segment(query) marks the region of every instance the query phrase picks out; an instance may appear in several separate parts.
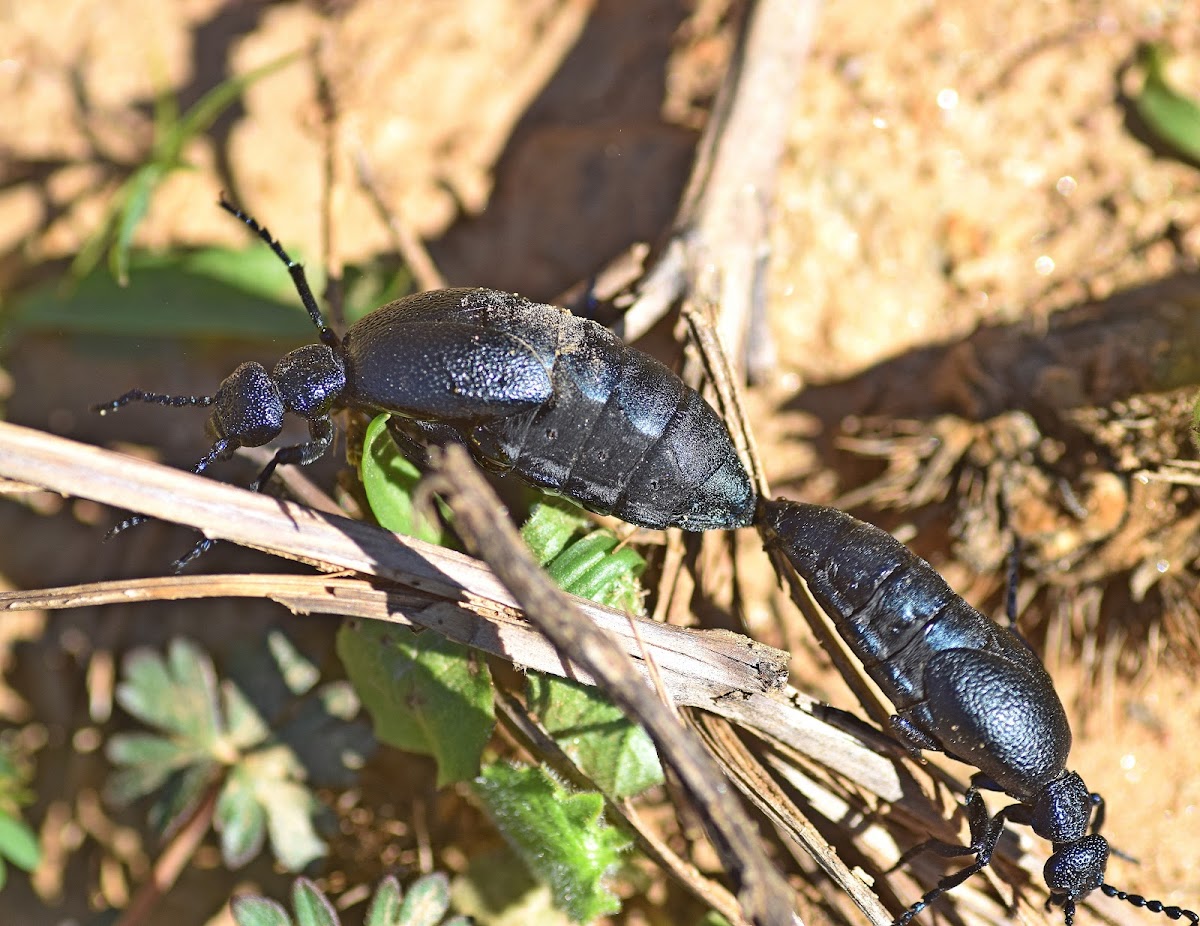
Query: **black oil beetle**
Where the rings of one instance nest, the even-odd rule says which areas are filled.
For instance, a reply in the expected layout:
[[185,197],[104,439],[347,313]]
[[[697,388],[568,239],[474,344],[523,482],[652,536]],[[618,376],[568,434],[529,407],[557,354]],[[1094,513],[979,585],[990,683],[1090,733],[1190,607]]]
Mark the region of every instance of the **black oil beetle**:
[[[260,363],[242,363],[211,396],[169,396],[135,389],[94,409],[104,415],[135,401],[174,406],[213,406],[210,427],[217,440],[192,470],[198,474],[239,448],[265,445],[280,434],[285,412],[307,419],[311,440],[279,449],[250,487],[259,491],[279,464],[309,464],[327,453],[333,439],[332,411],[340,407],[393,414],[393,436],[409,446],[450,439],[464,442],[479,463],[494,472],[513,473],[535,486],[572,498],[589,509],[649,528],[679,527],[691,531],[750,526],[758,500],[722,420],[702,397],[659,361],[627,345],[599,324],[515,295],[488,289],[449,289],[420,293],[385,305],[355,323],[341,340],[325,322],[301,267],[260,224],[222,197],[219,205],[251,228],[284,263],[321,340],[288,353],[269,374]],[[117,526],[118,531],[146,519],[137,515]],[[208,547],[203,542],[180,566]]]
[[[1054,849],[1043,871],[1052,904],[1063,906],[1066,926],[1073,925],[1076,903],[1095,890],[1177,920],[1183,917],[1198,926],[1200,918],[1195,912],[1125,892],[1103,882],[1110,846],[1098,832],[1103,820],[1103,802],[1076,773],[1066,769],[1072,738],[1066,715],[1048,672],[1022,638],[986,617],[953,592],[934,569],[883,530],[829,507],[779,500],[762,503],[762,526],[769,543],[778,545],[867,672],[893,704],[892,731],[915,757],[923,750],[940,751],[979,770],[965,798],[971,841],[966,847],[929,839],[902,854],[897,867],[927,849],[945,857],[976,856],[972,863],[943,879],[894,922],[904,926],[933,900],[988,866],[1005,822],[1027,824]],[[990,817],[979,790],[1000,790],[1017,801]]]

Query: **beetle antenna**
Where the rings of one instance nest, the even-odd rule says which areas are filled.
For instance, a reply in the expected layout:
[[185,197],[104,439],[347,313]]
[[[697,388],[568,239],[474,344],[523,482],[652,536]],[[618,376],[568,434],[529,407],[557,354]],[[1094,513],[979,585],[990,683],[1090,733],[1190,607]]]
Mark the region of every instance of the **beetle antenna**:
[[302,302],[318,332],[320,341],[331,348],[337,348],[339,341],[337,336],[325,321],[307,280],[303,265],[293,259],[267,229],[231,202],[222,190],[218,203],[220,207],[243,222],[265,242],[286,266]]
[[1140,895],[1127,893],[1104,882],[1099,888],[1106,896],[1127,902],[1137,907],[1147,909],[1152,912],[1166,915],[1170,919],[1175,921],[1185,917],[1194,926],[1200,926],[1200,914],[1179,906],[1165,905],[1161,900],[1147,899]]
[[176,396],[149,392],[138,389],[132,389],[119,397],[108,402],[96,404],[91,407],[92,411],[101,415],[105,415],[115,411],[132,402],[140,402],[175,407],[197,406],[204,407],[212,405],[215,400],[215,396]]

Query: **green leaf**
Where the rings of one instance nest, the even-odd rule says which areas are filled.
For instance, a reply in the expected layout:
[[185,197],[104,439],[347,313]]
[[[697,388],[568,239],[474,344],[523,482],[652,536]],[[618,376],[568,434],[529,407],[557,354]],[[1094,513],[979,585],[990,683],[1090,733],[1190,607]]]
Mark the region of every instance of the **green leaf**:
[[401,900],[402,895],[398,881],[393,875],[386,876],[378,887],[368,909],[364,922],[364,926],[399,926],[402,922],[400,918]]
[[302,58],[302,53],[294,52],[282,56],[243,74],[232,76],[211,89],[192,106],[184,116],[167,134],[160,148],[159,159],[172,163],[178,159],[186,142],[192,138],[207,131],[218,117],[243,94],[249,86],[266,76]]
[[[118,769],[109,779],[108,792],[121,802],[154,792],[151,822],[163,828],[184,819],[214,784],[221,782],[214,819],[226,865],[235,869],[257,856],[267,838],[282,865],[296,871],[327,851],[315,829],[313,819],[322,810],[306,782],[347,786],[373,743],[364,723],[350,721],[358,711],[357,699],[344,681],[317,687],[317,669],[280,635],[245,655],[246,687],[226,680],[218,685],[210,658],[195,645],[182,640],[172,641],[165,660],[149,651],[138,651],[125,662],[126,675],[118,689],[123,704],[135,715],[172,731],[169,736],[138,734],[114,737],[108,751]],[[260,703],[266,701],[289,720],[278,732],[265,724]],[[310,762],[301,761],[300,748],[311,750]],[[297,705],[296,691],[308,694]]]
[[195,746],[213,747],[217,741],[220,725],[215,672],[208,655],[188,641],[176,639],[168,646],[168,656],[165,662],[153,650],[143,649],[132,651],[124,662],[125,679],[117,688],[117,699],[124,709],[145,723],[187,738]]
[[275,901],[256,895],[244,895],[232,898],[230,905],[234,920],[237,926],[293,926],[292,921],[284,907]]
[[1134,102],[1138,113],[1148,129],[1164,144],[1191,161],[1200,164],[1200,103],[1176,90],[1166,81],[1166,55],[1161,45],[1145,44],[1139,49],[1139,59],[1145,71],[1145,77],[1142,88]]
[[226,724],[225,737],[232,748],[243,752],[266,740],[271,734],[270,728],[255,704],[246,695],[239,686],[224,680],[220,686],[221,702]]
[[174,165],[155,162],[143,165],[131,177],[129,181],[123,188],[119,199],[120,207],[114,239],[109,252],[111,272],[121,287],[128,286],[128,273],[133,235],[149,208],[151,197],[166,174]]
[[339,921],[335,908],[319,888],[307,878],[297,878],[293,887],[293,907],[295,911],[298,926],[339,926]]
[[303,695],[312,689],[318,682],[320,673],[316,666],[297,649],[284,634],[278,631],[271,631],[267,638],[268,647],[277,665],[279,673],[288,689],[294,695]]
[[[221,338],[302,343],[312,341],[313,327],[297,301],[292,283],[277,257],[267,248],[244,249],[211,248],[179,255],[153,255],[136,252],[130,256],[133,285],[122,289],[109,274],[98,272],[83,277],[67,292],[57,280],[30,289],[13,302],[10,323],[15,330],[107,335],[139,339],[140,350],[146,337],[194,340]],[[310,273],[310,281],[319,292],[319,279]]]
[[297,871],[328,852],[327,847],[317,834],[313,825],[313,815],[316,809],[315,801],[308,789],[299,784],[288,782],[279,782],[266,789],[258,788],[257,797],[266,810],[268,831],[273,851],[281,863],[290,871]]
[[118,769],[109,775],[105,787],[105,798],[117,807],[128,806],[138,799],[150,794],[163,786],[173,772],[171,768],[164,766],[148,766],[136,765]]
[[411,885],[403,901],[397,922],[407,926],[438,926],[450,905],[450,896],[449,881],[446,875],[440,872],[435,872],[422,877]]
[[544,567],[561,554],[574,536],[586,530],[592,523],[581,508],[564,499],[550,499],[533,505],[529,517],[521,528],[521,536],[539,564]]
[[419,633],[379,621],[344,622],[339,631],[337,649],[346,671],[374,721],[377,738],[407,751],[433,756],[438,764],[438,787],[478,775],[481,754],[495,725],[490,674],[485,663],[468,649],[432,632]]
[[121,768],[109,778],[106,790],[107,798],[119,806],[124,806],[163,787],[170,777],[196,762],[212,768],[215,775],[215,764],[207,751],[180,740],[166,738],[151,734],[115,734],[109,741],[105,753],[113,764]]
[[31,872],[40,862],[40,847],[36,835],[32,829],[19,818],[0,812],[0,856],[7,860],[17,867]]
[[71,266],[71,275],[77,279],[86,276],[94,269],[104,249],[108,246],[111,269],[120,286],[124,287],[128,281],[131,246],[136,229],[149,209],[153,195],[161,183],[171,172],[188,166],[181,160],[183,149],[190,140],[210,127],[214,120],[238,98],[251,83],[298,58],[295,53],[280,58],[252,71],[229,78],[209,91],[179,120],[175,100],[166,93],[157,95],[155,109],[155,139],[150,158],[129,177],[114,196],[100,225],[81,249]]
[[[606,793],[616,797],[629,797],[662,781],[662,772],[654,745],[644,729],[626,719],[623,713],[594,688],[532,672],[528,679],[528,703],[554,738],[578,766]],[[638,577],[645,568],[645,560],[630,547],[614,551],[619,541],[611,531],[596,530],[572,542],[573,532],[591,523],[571,512],[540,504],[523,530],[527,542],[538,543],[540,556],[550,577],[566,591],[611,606],[640,613],[643,594]],[[538,526],[526,532],[534,521]]]
[[221,734],[222,720],[220,713],[218,690],[215,670],[208,654],[197,645],[183,638],[175,638],[167,645],[168,672],[174,680],[173,703],[167,715],[170,721],[169,728],[187,736],[197,743],[216,743]]
[[266,812],[256,799],[253,784],[243,771],[234,769],[219,796],[214,816],[214,827],[220,836],[222,859],[229,869],[241,868],[259,854],[265,841],[266,833]]
[[474,791],[502,834],[534,874],[549,886],[557,904],[577,923],[586,923],[599,916],[619,912],[620,901],[605,884],[620,863],[620,852],[630,844],[625,836],[601,821],[603,798],[595,793],[570,793],[541,769],[493,763],[474,783]]
[[633,548],[625,547],[613,552],[619,542],[612,532],[598,529],[568,546],[547,567],[548,574],[561,588],[575,595],[636,614],[641,614],[643,595],[638,578],[645,568],[645,561]]
[[138,765],[161,768],[165,774],[203,758],[208,758],[204,753],[196,750],[185,741],[167,738],[154,734],[138,733],[122,734],[111,736],[106,748],[106,757],[114,764],[131,766]]
[[419,515],[413,504],[413,495],[422,475],[415,465],[402,455],[387,430],[388,414],[382,414],[374,418],[367,428],[360,465],[360,474],[369,505],[377,521],[385,529],[440,545],[444,544],[444,534],[439,524]]
[[663,772],[653,743],[644,728],[627,720],[623,713],[593,687],[531,672],[527,679],[527,701],[529,707],[577,766],[587,774],[605,794],[619,798],[629,797],[663,782]]

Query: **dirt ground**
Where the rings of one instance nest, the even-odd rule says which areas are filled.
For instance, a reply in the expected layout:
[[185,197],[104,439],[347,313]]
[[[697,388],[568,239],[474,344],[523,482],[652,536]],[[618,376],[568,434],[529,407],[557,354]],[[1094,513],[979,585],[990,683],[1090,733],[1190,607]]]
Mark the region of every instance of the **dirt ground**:
[[[1074,766],[1108,801],[1107,834],[1141,864],[1112,861],[1110,882],[1171,903],[1200,905],[1200,759],[1188,745],[1200,723],[1197,569],[1200,508],[1175,459],[1195,460],[1187,429],[1197,376],[1190,318],[1200,307],[1200,170],[1154,151],[1130,110],[1138,43],[1160,40],[1176,51],[1171,80],[1200,96],[1200,21],[1191,2],[960,2],[908,4],[869,0],[822,9],[795,103],[774,201],[767,300],[778,365],[748,396],[756,438],[775,492],[851,508],[909,539],[973,603],[1002,612],[1008,526],[1023,536],[1022,623],[1045,652],[1075,724]],[[354,177],[355,158],[365,157],[387,202],[424,240],[449,283],[494,286],[549,300],[638,241],[658,242],[668,230],[731,46],[740,7],[717,0],[465,0],[443,4],[365,0],[319,4],[57,0],[0,6],[0,293],[7,305],[77,252],[118,184],[150,149],[154,93],[169,86],[184,110],[221,79],[297,50],[316,50],[259,82],[185,154],[196,169],[172,174],[155,198],[137,241],[150,249],[245,243],[244,232],[212,205],[223,187],[302,254],[335,270],[391,250],[388,234]],[[118,903],[146,866],[148,849],[120,850],[132,824],[95,806],[100,727],[87,696],[99,654],[198,631],[198,612],[181,608],[149,630],[133,611],[44,616],[0,621],[0,719],[25,730],[41,755],[34,818],[57,848],[31,887],[12,884],[0,904],[19,903],[22,924],[81,922],[87,910]],[[129,359],[77,338],[37,334],[10,344],[8,418],[95,443],[141,439],[178,465],[198,457],[194,423],[135,417],[114,431],[79,410],[132,384]],[[44,499],[40,509],[5,503],[0,573],[14,588],[70,583],[126,570],[135,556],[161,552],[164,535],[96,553],[107,513]],[[215,382],[241,355],[152,343],[136,383]],[[210,855],[183,883],[178,923],[229,923],[211,902],[229,891]],[[764,562],[745,607],[752,629],[776,646],[804,637],[782,613]],[[854,703],[807,647],[796,653],[793,682],[849,709]],[[233,608],[201,619],[213,637],[262,632]],[[326,74],[337,120],[324,120],[316,74]],[[426,769],[397,771],[429,795]],[[1127,907],[1105,913],[1124,923],[1151,917]],[[244,882],[283,884],[264,866]],[[639,905],[628,921],[663,921]]]

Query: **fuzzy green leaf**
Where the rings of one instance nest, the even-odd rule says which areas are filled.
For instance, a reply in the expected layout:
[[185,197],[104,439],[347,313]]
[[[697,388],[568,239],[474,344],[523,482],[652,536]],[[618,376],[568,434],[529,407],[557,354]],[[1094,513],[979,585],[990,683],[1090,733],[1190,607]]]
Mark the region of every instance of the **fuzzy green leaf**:
[[364,922],[364,926],[401,926],[402,922],[400,915],[402,899],[402,894],[398,881],[395,876],[386,876],[378,887],[370,904]]
[[219,796],[214,816],[214,827],[220,836],[222,859],[227,867],[235,870],[245,865],[259,854],[265,841],[266,833],[266,813],[255,797],[253,784],[242,771],[234,769]]
[[339,926],[339,921],[335,908],[321,890],[312,882],[305,878],[297,878],[293,886],[293,906],[298,926]]
[[221,724],[215,673],[208,655],[189,641],[176,639],[169,645],[167,659],[148,649],[135,650],[126,657],[124,664],[124,679],[117,689],[117,699],[123,708],[144,723],[183,737],[195,748],[213,748],[217,741]]
[[619,911],[620,901],[605,884],[620,863],[620,852],[630,844],[623,834],[602,822],[603,798],[596,793],[570,793],[539,768],[492,764],[474,783],[474,791],[502,834],[532,872],[550,888],[556,902],[575,922],[586,923],[599,916]]
[[374,721],[377,738],[406,751],[433,756],[438,764],[438,787],[478,775],[480,757],[495,724],[490,674],[485,663],[468,649],[433,632],[415,633],[407,629],[376,621],[345,622],[338,633],[337,651],[349,676]]
[[549,499],[532,506],[529,517],[521,528],[521,535],[539,565],[544,567],[560,555],[574,537],[588,529],[593,523],[580,508],[565,499]]
[[450,905],[450,896],[449,881],[445,873],[435,872],[422,877],[412,884],[403,900],[397,922],[406,926],[438,926]]
[[[653,743],[642,727],[631,722],[596,689],[565,680],[530,673],[528,684],[528,704],[571,759],[606,793],[616,797],[629,797],[662,781],[662,772]],[[544,555],[554,552],[547,566],[548,575],[567,592],[637,613],[641,611],[642,591],[638,580],[646,561],[630,547],[614,551],[618,542],[612,531],[596,530],[573,542],[564,532],[583,519],[541,505],[530,520],[543,524],[527,542],[538,542]]]
[[147,733],[121,733],[111,737],[106,748],[106,756],[114,765],[155,767],[162,770],[163,775],[197,761],[210,758],[206,753],[185,740],[169,738]]
[[574,542],[559,553],[547,567],[548,575],[566,592],[639,615],[642,610],[642,592],[637,578],[645,569],[645,560],[630,546],[615,550],[618,540],[611,531],[597,530]]
[[231,912],[237,926],[293,926],[292,921],[285,908],[275,901],[255,895],[233,897],[230,902]]
[[297,696],[305,694],[313,688],[319,679],[320,673],[316,666],[296,648],[286,636],[278,631],[271,631],[267,637],[267,644],[282,679],[290,692]]
[[272,849],[282,865],[292,871],[301,870],[312,861],[327,854],[327,847],[317,834],[313,824],[313,817],[318,808],[311,792],[300,784],[287,782],[273,784],[268,791],[258,790],[257,795],[267,814],[267,826]]
[[532,672],[527,679],[527,704],[557,742],[578,766],[608,795],[619,798],[632,796],[663,781],[663,772],[653,743],[643,727],[629,722],[622,712],[593,687]]

